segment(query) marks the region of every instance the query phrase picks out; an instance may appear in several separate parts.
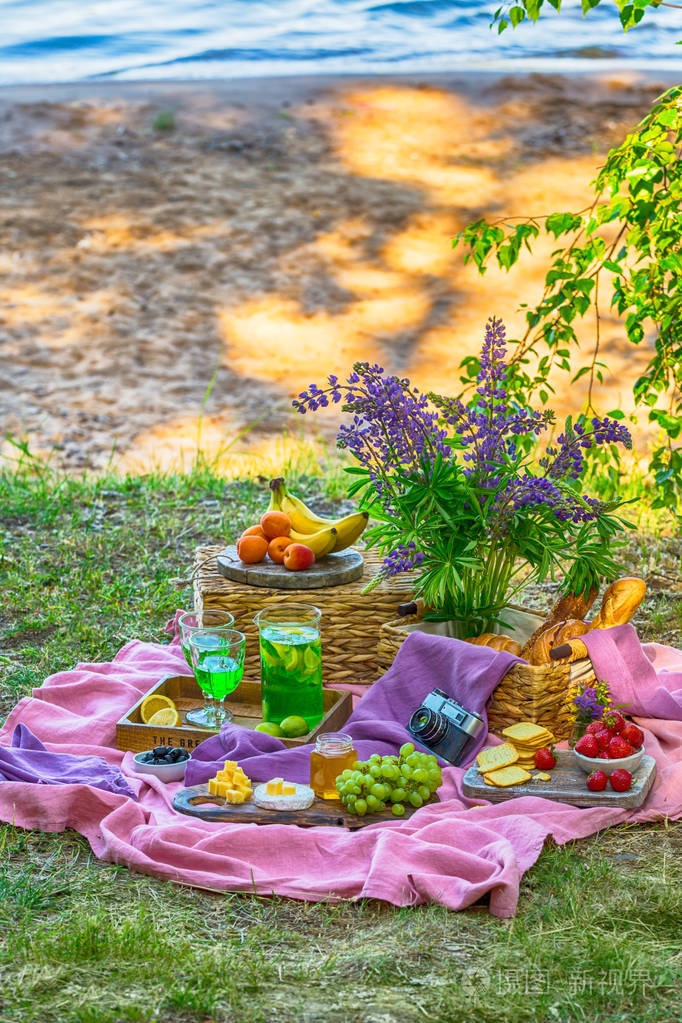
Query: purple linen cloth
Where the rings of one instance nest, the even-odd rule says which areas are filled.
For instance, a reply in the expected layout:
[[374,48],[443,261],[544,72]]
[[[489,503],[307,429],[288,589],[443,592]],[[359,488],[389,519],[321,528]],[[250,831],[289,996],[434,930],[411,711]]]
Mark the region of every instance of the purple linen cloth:
[[[343,728],[354,739],[359,758],[366,759],[373,753],[395,754],[402,744],[413,739],[405,728],[411,715],[429,692],[438,687],[468,710],[479,713],[487,726],[486,707],[495,688],[512,665],[521,659],[506,652],[497,652],[488,647],[476,646],[458,640],[414,631],[403,643],[392,666],[367,692]],[[190,786],[206,782],[226,760],[249,761],[245,771],[251,779],[262,781],[279,775],[300,783],[309,782],[311,745],[287,749],[279,739],[232,724],[222,727],[220,734],[207,739],[194,750],[185,770],[185,785]],[[467,763],[472,760],[487,739],[487,727],[469,753]]]
[[25,724],[19,722],[13,732],[10,747],[0,746],[0,780],[60,785],[73,784],[84,784],[135,799],[136,795],[119,769],[100,757],[49,752]]

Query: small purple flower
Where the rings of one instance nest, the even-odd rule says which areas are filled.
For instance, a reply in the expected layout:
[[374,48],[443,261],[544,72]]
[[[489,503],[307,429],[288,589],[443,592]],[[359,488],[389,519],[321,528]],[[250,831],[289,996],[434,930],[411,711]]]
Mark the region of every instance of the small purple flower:
[[592,720],[599,720],[602,716],[604,707],[598,700],[596,690],[588,686],[580,693],[576,695],[573,702],[578,709],[582,717]]

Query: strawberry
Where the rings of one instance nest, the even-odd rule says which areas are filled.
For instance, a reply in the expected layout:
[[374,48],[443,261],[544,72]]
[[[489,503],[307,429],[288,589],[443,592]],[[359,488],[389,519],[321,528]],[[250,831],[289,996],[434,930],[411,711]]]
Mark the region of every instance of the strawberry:
[[592,791],[601,791],[605,789],[607,784],[607,774],[602,770],[596,770],[589,775],[586,782],[588,788]]
[[608,750],[609,743],[614,736],[612,732],[609,729],[603,728],[595,736],[597,743],[599,749],[603,751]]
[[643,745],[644,739],[644,735],[641,729],[632,722],[628,722],[623,729],[621,733],[622,738],[628,741],[635,749],[639,749]]
[[600,751],[598,754],[598,759],[608,760],[609,759],[608,752],[604,751]]
[[608,709],[603,715],[603,720],[607,727],[613,729],[614,732],[620,734],[626,723],[625,719],[621,713],[616,710],[612,710]]
[[585,734],[591,734],[596,735],[600,731],[605,728],[604,722],[601,720],[597,720],[590,722],[587,726]]
[[629,742],[619,735],[615,735],[611,740],[609,744],[608,751],[609,759],[621,759],[631,755],[634,751]]
[[632,776],[630,772],[624,769],[617,769],[610,774],[609,781],[612,789],[617,792],[624,792],[631,788],[632,780]]
[[542,770],[552,770],[556,765],[557,761],[554,746],[550,747],[542,747],[535,752],[534,759],[535,767]]
[[599,750],[596,738],[592,735],[585,734],[578,741],[575,746],[575,751],[580,754],[589,758],[596,758]]

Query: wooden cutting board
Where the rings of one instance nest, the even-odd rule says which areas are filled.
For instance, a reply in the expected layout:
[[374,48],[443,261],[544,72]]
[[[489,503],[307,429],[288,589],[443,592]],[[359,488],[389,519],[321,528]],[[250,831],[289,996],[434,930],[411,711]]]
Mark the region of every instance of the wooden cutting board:
[[506,788],[497,788],[486,784],[475,765],[470,767],[464,775],[462,790],[466,796],[484,799],[493,803],[499,803],[509,799],[527,796],[535,796],[580,807],[606,806],[624,808],[638,807],[643,803],[654,782],[656,774],[656,763],[653,757],[644,755],[634,773],[631,787],[627,792],[617,793],[609,786],[601,792],[591,792],[586,785],[587,774],[576,763],[572,750],[559,750],[557,764],[553,770],[547,772],[551,777],[547,783],[536,778],[537,771],[532,772],[534,776],[532,780],[523,784]]
[[363,557],[359,552],[350,548],[344,551],[326,556],[304,571],[291,571],[267,558],[260,563],[250,564],[241,561],[237,554],[236,546],[230,546],[221,551],[216,558],[218,572],[232,581],[274,589],[295,590],[304,590],[322,588],[353,582],[361,577],[363,572]]
[[395,817],[390,810],[361,817],[350,814],[339,800],[325,800],[316,797],[312,805],[307,810],[283,811],[263,809],[250,802],[237,805],[227,804],[221,797],[209,795],[207,783],[179,790],[174,797],[173,807],[180,812],[209,821],[225,823],[291,824],[307,827],[318,826],[344,827],[353,830],[375,823],[408,819],[416,810],[412,807],[406,807],[403,817]]

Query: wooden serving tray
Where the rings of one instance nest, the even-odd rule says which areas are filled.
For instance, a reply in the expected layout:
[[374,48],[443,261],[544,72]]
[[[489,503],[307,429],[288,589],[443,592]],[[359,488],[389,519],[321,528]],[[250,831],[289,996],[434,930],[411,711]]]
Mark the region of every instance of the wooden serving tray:
[[587,774],[576,764],[572,750],[558,750],[557,755],[558,759],[555,768],[547,772],[551,777],[550,781],[544,782],[535,778],[523,784],[506,788],[497,788],[486,784],[476,766],[471,766],[464,775],[462,790],[466,796],[484,799],[493,803],[499,803],[509,799],[527,796],[535,796],[580,807],[608,806],[623,808],[639,807],[644,801],[653,784],[656,774],[656,760],[645,754],[633,774],[632,786],[627,792],[618,793],[609,786],[601,792],[591,792],[586,785]]
[[312,805],[306,810],[286,811],[269,810],[257,806],[251,802],[236,805],[226,803],[221,797],[208,794],[208,784],[204,784],[179,790],[174,797],[173,806],[179,812],[208,821],[225,823],[292,824],[306,827],[321,826],[335,826],[355,830],[371,824],[408,819],[417,809],[406,805],[404,816],[397,818],[390,810],[361,817],[350,814],[339,800],[325,800],[316,797]]
[[[186,723],[184,716],[187,711],[203,705],[203,695],[193,676],[171,675],[160,679],[116,724],[116,745],[119,750],[138,752],[148,750],[158,745],[169,745],[192,750],[217,730],[205,729]],[[352,697],[350,693],[323,688],[323,705],[324,715],[317,727],[304,736],[297,738],[282,738],[282,742],[289,747],[311,743],[319,733],[340,731],[352,712]],[[260,683],[242,680],[239,686],[224,702],[233,714],[234,723],[253,729],[262,719],[261,688]],[[183,720],[182,726],[162,727],[147,725],[141,719],[140,708],[145,699],[153,693],[166,695],[175,703]]]
[[350,583],[362,577],[363,571],[363,557],[358,551],[351,549],[325,556],[304,571],[292,571],[268,559],[254,564],[242,562],[237,553],[237,548],[233,545],[222,550],[216,558],[218,572],[232,581],[274,589],[293,590],[304,590],[315,589]]

